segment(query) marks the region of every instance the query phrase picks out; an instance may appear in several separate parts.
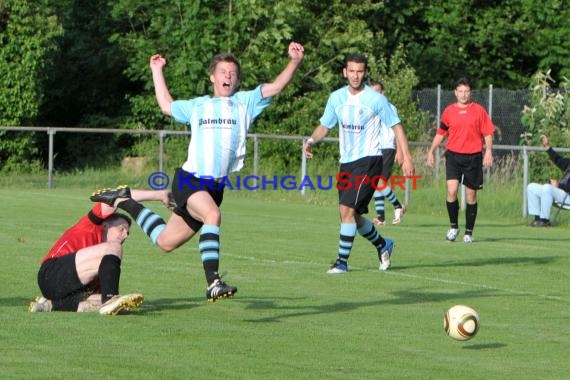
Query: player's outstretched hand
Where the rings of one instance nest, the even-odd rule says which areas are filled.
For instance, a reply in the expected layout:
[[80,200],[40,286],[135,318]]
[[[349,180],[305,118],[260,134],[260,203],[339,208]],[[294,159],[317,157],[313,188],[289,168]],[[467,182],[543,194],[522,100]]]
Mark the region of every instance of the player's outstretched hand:
[[166,64],[166,60],[162,55],[158,54],[154,54],[150,59],[150,65],[151,69],[162,69]]
[[291,42],[289,45],[288,52],[290,57],[295,60],[302,60],[304,57],[304,47],[300,44],[296,42]]

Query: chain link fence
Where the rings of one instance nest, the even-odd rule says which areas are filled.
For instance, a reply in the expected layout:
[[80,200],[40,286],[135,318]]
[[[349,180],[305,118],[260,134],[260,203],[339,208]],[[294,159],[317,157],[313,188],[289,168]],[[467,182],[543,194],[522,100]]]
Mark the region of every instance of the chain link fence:
[[[530,91],[527,89],[516,90],[500,89],[495,89],[492,85],[487,89],[474,90],[472,94],[472,99],[477,102],[485,106],[491,117],[497,130],[494,137],[495,137],[494,143],[504,145],[518,145],[524,129],[521,120],[523,107],[530,103]],[[417,90],[413,94],[421,110],[426,111],[430,113],[430,118],[426,132],[432,136],[439,123],[439,118],[445,107],[457,100],[453,90],[443,90],[439,85],[438,88]]]

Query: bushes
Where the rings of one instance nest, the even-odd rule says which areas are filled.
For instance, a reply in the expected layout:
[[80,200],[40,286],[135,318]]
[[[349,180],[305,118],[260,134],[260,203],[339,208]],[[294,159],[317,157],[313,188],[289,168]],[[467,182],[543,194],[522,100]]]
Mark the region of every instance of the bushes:
[[[555,89],[551,86],[555,83],[550,75],[550,71],[545,72],[538,72],[533,76],[531,86],[531,106],[525,106],[523,111],[522,120],[525,130],[521,137],[521,144],[526,145],[541,146],[540,136],[544,134],[548,136],[553,147],[570,147],[570,81],[566,78],[559,83],[559,88]],[[530,155],[530,174],[533,181],[546,182],[551,178],[560,178],[560,171],[550,161],[547,155]]]

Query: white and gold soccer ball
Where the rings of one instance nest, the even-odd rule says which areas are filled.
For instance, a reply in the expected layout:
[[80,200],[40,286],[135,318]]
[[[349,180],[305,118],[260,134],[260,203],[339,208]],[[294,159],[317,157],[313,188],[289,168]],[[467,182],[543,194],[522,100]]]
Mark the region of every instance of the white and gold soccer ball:
[[456,340],[465,341],[474,337],[478,332],[480,325],[480,321],[478,313],[470,307],[465,305],[456,305],[447,310],[444,316],[444,328],[447,335]]

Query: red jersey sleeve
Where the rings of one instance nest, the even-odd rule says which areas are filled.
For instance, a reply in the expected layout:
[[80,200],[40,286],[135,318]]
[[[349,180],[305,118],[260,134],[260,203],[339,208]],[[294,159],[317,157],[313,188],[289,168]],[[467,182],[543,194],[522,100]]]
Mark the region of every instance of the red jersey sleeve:
[[92,208],[87,215],[83,216],[77,223],[64,232],[62,236],[55,243],[45,257],[41,261],[42,265],[48,259],[60,257],[76,252],[80,249],[98,244],[102,242],[103,228],[103,222],[109,215],[103,216],[102,211],[101,203],[97,203]]

